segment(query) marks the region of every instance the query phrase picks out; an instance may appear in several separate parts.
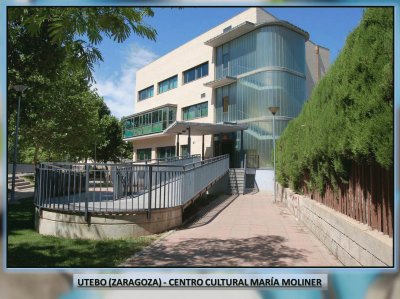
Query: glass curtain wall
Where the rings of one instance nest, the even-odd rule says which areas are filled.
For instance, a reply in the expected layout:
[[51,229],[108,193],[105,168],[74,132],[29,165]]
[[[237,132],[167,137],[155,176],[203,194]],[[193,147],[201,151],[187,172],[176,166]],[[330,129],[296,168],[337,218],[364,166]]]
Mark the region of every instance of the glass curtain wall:
[[[273,143],[272,116],[268,110],[271,105],[281,107],[276,116],[275,123],[276,136],[278,139],[290,120],[298,115],[305,100],[305,37],[282,26],[270,26],[260,28],[217,48],[216,78],[219,79],[225,76],[232,76],[237,78],[238,82],[216,89],[216,122],[232,121],[244,121],[249,127],[244,133],[244,150],[247,155],[258,156],[260,168],[272,167],[273,155]],[[236,134],[235,151],[236,160],[239,156],[240,134]]]
[[176,107],[166,107],[151,111],[146,113],[140,114],[127,118],[123,120],[124,126],[123,134],[123,138],[127,138],[150,134],[159,133],[166,129],[171,124],[176,121]]

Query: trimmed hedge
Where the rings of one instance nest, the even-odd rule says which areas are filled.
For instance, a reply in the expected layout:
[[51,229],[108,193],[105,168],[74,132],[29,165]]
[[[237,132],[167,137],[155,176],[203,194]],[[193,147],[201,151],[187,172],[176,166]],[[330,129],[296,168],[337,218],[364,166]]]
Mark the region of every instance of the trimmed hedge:
[[348,37],[344,48],[328,72],[317,85],[297,118],[291,121],[277,143],[277,180],[283,185],[298,190],[304,180],[310,189],[323,193],[327,184],[335,187],[339,181],[344,182],[348,180],[352,162],[363,164],[377,163],[388,170],[393,165],[393,108],[394,104],[393,67],[393,8],[367,8],[359,25]]

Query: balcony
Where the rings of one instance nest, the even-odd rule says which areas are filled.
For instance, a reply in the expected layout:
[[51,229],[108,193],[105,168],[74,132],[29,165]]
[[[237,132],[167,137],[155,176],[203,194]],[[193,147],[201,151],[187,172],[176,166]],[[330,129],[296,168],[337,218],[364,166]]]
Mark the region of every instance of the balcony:
[[215,48],[234,39],[251,31],[255,29],[255,24],[247,21],[235,27],[205,42],[204,44]]
[[234,83],[238,80],[234,77],[228,76],[224,76],[224,77],[216,79],[216,80],[205,83],[204,86],[213,88],[217,88]]
[[123,139],[128,140],[137,137],[150,135],[154,134],[161,133],[170,125],[176,121],[176,114],[177,106],[168,104],[151,110],[149,110],[122,118],[123,124]]

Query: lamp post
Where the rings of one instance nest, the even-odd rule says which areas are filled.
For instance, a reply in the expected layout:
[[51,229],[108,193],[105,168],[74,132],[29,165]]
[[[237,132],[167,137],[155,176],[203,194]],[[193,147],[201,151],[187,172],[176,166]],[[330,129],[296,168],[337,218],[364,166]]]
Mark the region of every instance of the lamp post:
[[17,163],[18,142],[19,121],[20,115],[20,104],[23,93],[27,88],[27,86],[23,85],[17,85],[13,86],[14,91],[20,92],[19,99],[18,97],[17,117],[16,124],[15,137],[13,153],[13,161],[12,180],[11,201],[12,202],[14,201],[15,197],[15,190],[16,170]]
[[272,113],[273,117],[273,143],[274,157],[274,161],[273,166],[274,164],[274,202],[276,202],[276,149],[275,142],[276,144],[275,137],[275,114],[278,112],[279,108],[278,106],[272,106],[267,109]]

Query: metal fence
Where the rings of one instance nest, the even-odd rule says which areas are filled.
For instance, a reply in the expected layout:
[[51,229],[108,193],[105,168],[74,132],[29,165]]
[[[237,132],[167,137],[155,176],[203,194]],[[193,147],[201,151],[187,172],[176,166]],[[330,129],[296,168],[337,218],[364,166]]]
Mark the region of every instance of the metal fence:
[[182,205],[206,188],[211,183],[229,170],[229,156],[225,155],[201,161],[198,155],[138,163],[111,164],[95,163],[78,164],[42,163],[36,169],[35,192],[35,205],[40,208],[77,212],[105,213],[126,212],[146,210],[150,213],[152,209],[168,208]]
[[394,232],[394,167],[387,170],[376,164],[359,164],[352,162],[351,171],[347,182],[339,182],[336,188],[328,184],[323,194],[316,191],[310,191],[306,182],[309,181],[309,173],[305,176],[301,186],[304,194],[321,203],[371,227],[372,228],[392,237]]

